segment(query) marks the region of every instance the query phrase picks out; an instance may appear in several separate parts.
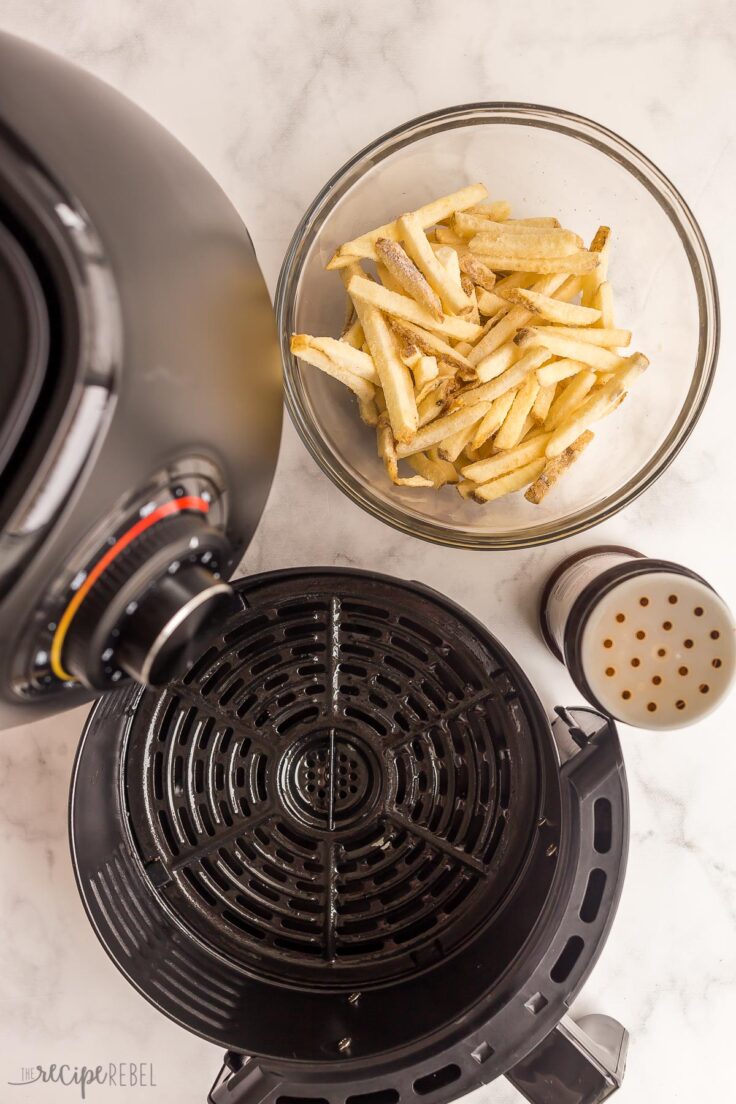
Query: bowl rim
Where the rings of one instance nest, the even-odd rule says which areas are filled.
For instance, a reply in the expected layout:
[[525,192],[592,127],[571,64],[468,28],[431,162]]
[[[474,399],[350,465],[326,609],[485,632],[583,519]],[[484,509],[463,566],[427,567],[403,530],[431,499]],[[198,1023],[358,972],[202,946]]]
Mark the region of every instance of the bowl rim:
[[[720,342],[720,305],[714,266],[705,238],[691,209],[666,175],[639,149],[612,130],[584,116],[563,109],[517,101],[479,101],[438,109],[397,125],[362,148],[333,173],[306,210],[294,232],[280,270],[274,299],[283,367],[286,406],[297,433],[321,469],[341,491],[365,511],[399,531],[447,547],[481,550],[506,550],[535,547],[571,537],[609,519],[649,489],[678,455],[694,428],[704,408],[714,380]],[[329,212],[367,168],[375,165],[410,143],[444,130],[473,125],[497,123],[542,127],[590,144],[626,168],[653,197],[671,221],[687,256],[698,300],[699,344],[691,384],[677,420],[651,458],[621,487],[598,502],[548,527],[496,533],[468,532],[437,521],[411,516],[400,506],[380,500],[368,485],[356,478],[328,448],[302,402],[300,372],[289,346],[297,289],[304,258]]]

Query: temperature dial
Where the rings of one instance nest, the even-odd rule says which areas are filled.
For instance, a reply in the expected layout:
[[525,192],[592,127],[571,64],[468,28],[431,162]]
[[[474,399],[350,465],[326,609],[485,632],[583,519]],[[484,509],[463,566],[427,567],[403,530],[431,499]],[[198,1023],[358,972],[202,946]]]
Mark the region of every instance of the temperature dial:
[[242,605],[230,586],[220,578],[218,567],[233,554],[224,533],[207,523],[208,502],[194,495],[166,501],[123,533],[79,582],[57,625],[51,648],[51,668],[58,679],[75,679],[94,689],[106,689],[125,675],[151,685],[161,685],[180,675],[203,648],[208,635]]

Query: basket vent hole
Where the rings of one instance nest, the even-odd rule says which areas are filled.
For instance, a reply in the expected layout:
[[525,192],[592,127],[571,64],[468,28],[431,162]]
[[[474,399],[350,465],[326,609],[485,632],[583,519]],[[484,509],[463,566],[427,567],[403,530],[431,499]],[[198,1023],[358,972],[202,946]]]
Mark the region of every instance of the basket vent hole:
[[683,677],[689,675],[689,668],[683,665],[678,668],[678,674]]
[[346,1104],[397,1104],[400,1094],[396,1089],[390,1088],[386,1088],[377,1091],[352,1095],[347,1097]]
[[621,695],[623,700],[629,700],[631,697],[631,691],[627,690],[623,690]]
[[717,657],[713,659],[711,664],[713,668],[719,669],[722,665],[722,660]]
[[639,599],[639,601],[640,605],[644,607],[648,606],[649,604],[649,598],[644,596]]
[[580,919],[585,923],[593,923],[597,916],[601,905],[607,878],[605,871],[599,868],[594,868],[590,873],[583,901],[580,910]]
[[705,683],[701,683],[699,687],[699,692],[702,694],[707,694],[710,689],[709,685]]
[[609,638],[605,638],[607,639],[604,639],[603,644],[606,649],[609,649],[613,647],[613,640]]
[[684,640],[684,646],[686,649],[690,649],[693,647],[693,643],[692,639],[689,639],[689,638]]
[[646,638],[646,634],[644,630],[638,630],[635,635],[638,640],[642,640]]
[[650,712],[654,712],[657,710],[657,706],[655,702],[650,701],[647,705],[647,710]]
[[673,605],[677,603],[678,601],[678,596],[674,594],[670,594],[668,598],[668,602]]
[[631,666],[635,668],[640,666],[641,660],[637,657],[633,657],[630,662],[631,662]]
[[704,610],[702,606],[698,606],[694,608],[693,612],[696,617],[700,617],[704,615]]
[[659,648],[657,651],[657,655],[660,657],[665,657],[667,653],[665,648]]
[[625,615],[623,612],[619,612],[616,616],[616,621],[622,624],[625,620]]
[[569,977],[584,948],[584,940],[578,935],[574,935],[569,938],[558,959],[550,972],[550,978],[556,984],[561,984]]
[[658,675],[656,675],[652,677],[652,683],[657,686],[661,684],[662,682],[662,677]]
[[686,708],[686,702],[682,699],[680,699],[676,701],[675,705],[678,710],[682,710]]
[[594,805],[594,849],[599,854],[605,854],[609,852],[612,844],[612,807],[610,801],[606,798],[598,798]]
[[711,639],[716,640],[720,638],[720,632],[717,630],[712,630],[709,635]]
[[459,1066],[451,1063],[441,1068],[414,1081],[413,1087],[415,1092],[419,1095],[427,1095],[447,1086],[460,1078],[461,1072]]
[[668,620],[665,620],[662,624],[662,628],[666,631],[670,631],[672,628],[672,622]]
[[605,672],[606,676],[611,677],[615,676],[615,668],[611,667],[607,667]]

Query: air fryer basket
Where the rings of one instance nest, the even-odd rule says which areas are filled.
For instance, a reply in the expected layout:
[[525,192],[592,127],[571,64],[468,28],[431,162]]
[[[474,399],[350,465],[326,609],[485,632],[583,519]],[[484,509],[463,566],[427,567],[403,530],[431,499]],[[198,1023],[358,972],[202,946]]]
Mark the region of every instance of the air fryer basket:
[[71,796],[71,844],[80,891],[97,934],[117,965],[146,997],[180,1024],[228,1049],[227,1078],[213,1090],[212,1101],[260,1100],[272,1096],[341,1101],[370,1093],[390,1093],[372,1104],[387,1104],[416,1095],[447,1101],[517,1066],[518,1084],[526,1092],[518,1065],[555,1028],[600,951],[617,903],[627,840],[626,788],[614,726],[592,711],[560,712],[555,735],[526,676],[502,646],[463,610],[426,588],[363,572],[319,570],[271,572],[236,584],[243,604],[182,681],[159,693],[130,686],[100,702],[91,714],[78,754]]

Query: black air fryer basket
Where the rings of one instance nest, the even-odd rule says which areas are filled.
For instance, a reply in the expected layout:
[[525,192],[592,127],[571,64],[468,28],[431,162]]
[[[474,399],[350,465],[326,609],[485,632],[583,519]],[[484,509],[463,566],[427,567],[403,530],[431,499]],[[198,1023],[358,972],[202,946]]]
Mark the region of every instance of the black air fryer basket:
[[118,967],[151,1002],[186,1028],[226,1048],[225,1067],[209,1098],[217,1104],[272,1100],[277,1104],[396,1104],[409,1101],[446,1102],[505,1073],[533,1101],[595,1102],[611,1094],[622,1072],[626,1033],[604,1018],[589,1027],[598,1044],[563,1016],[602,948],[620,893],[628,834],[625,778],[615,726],[592,710],[562,711],[552,727],[526,676],[499,642],[459,607],[426,588],[363,572],[323,570],[266,573],[235,584],[244,605],[180,682],[159,693],[131,686],[101,700],[91,714],[78,754],[71,796],[71,844],[80,891],[97,934]]

